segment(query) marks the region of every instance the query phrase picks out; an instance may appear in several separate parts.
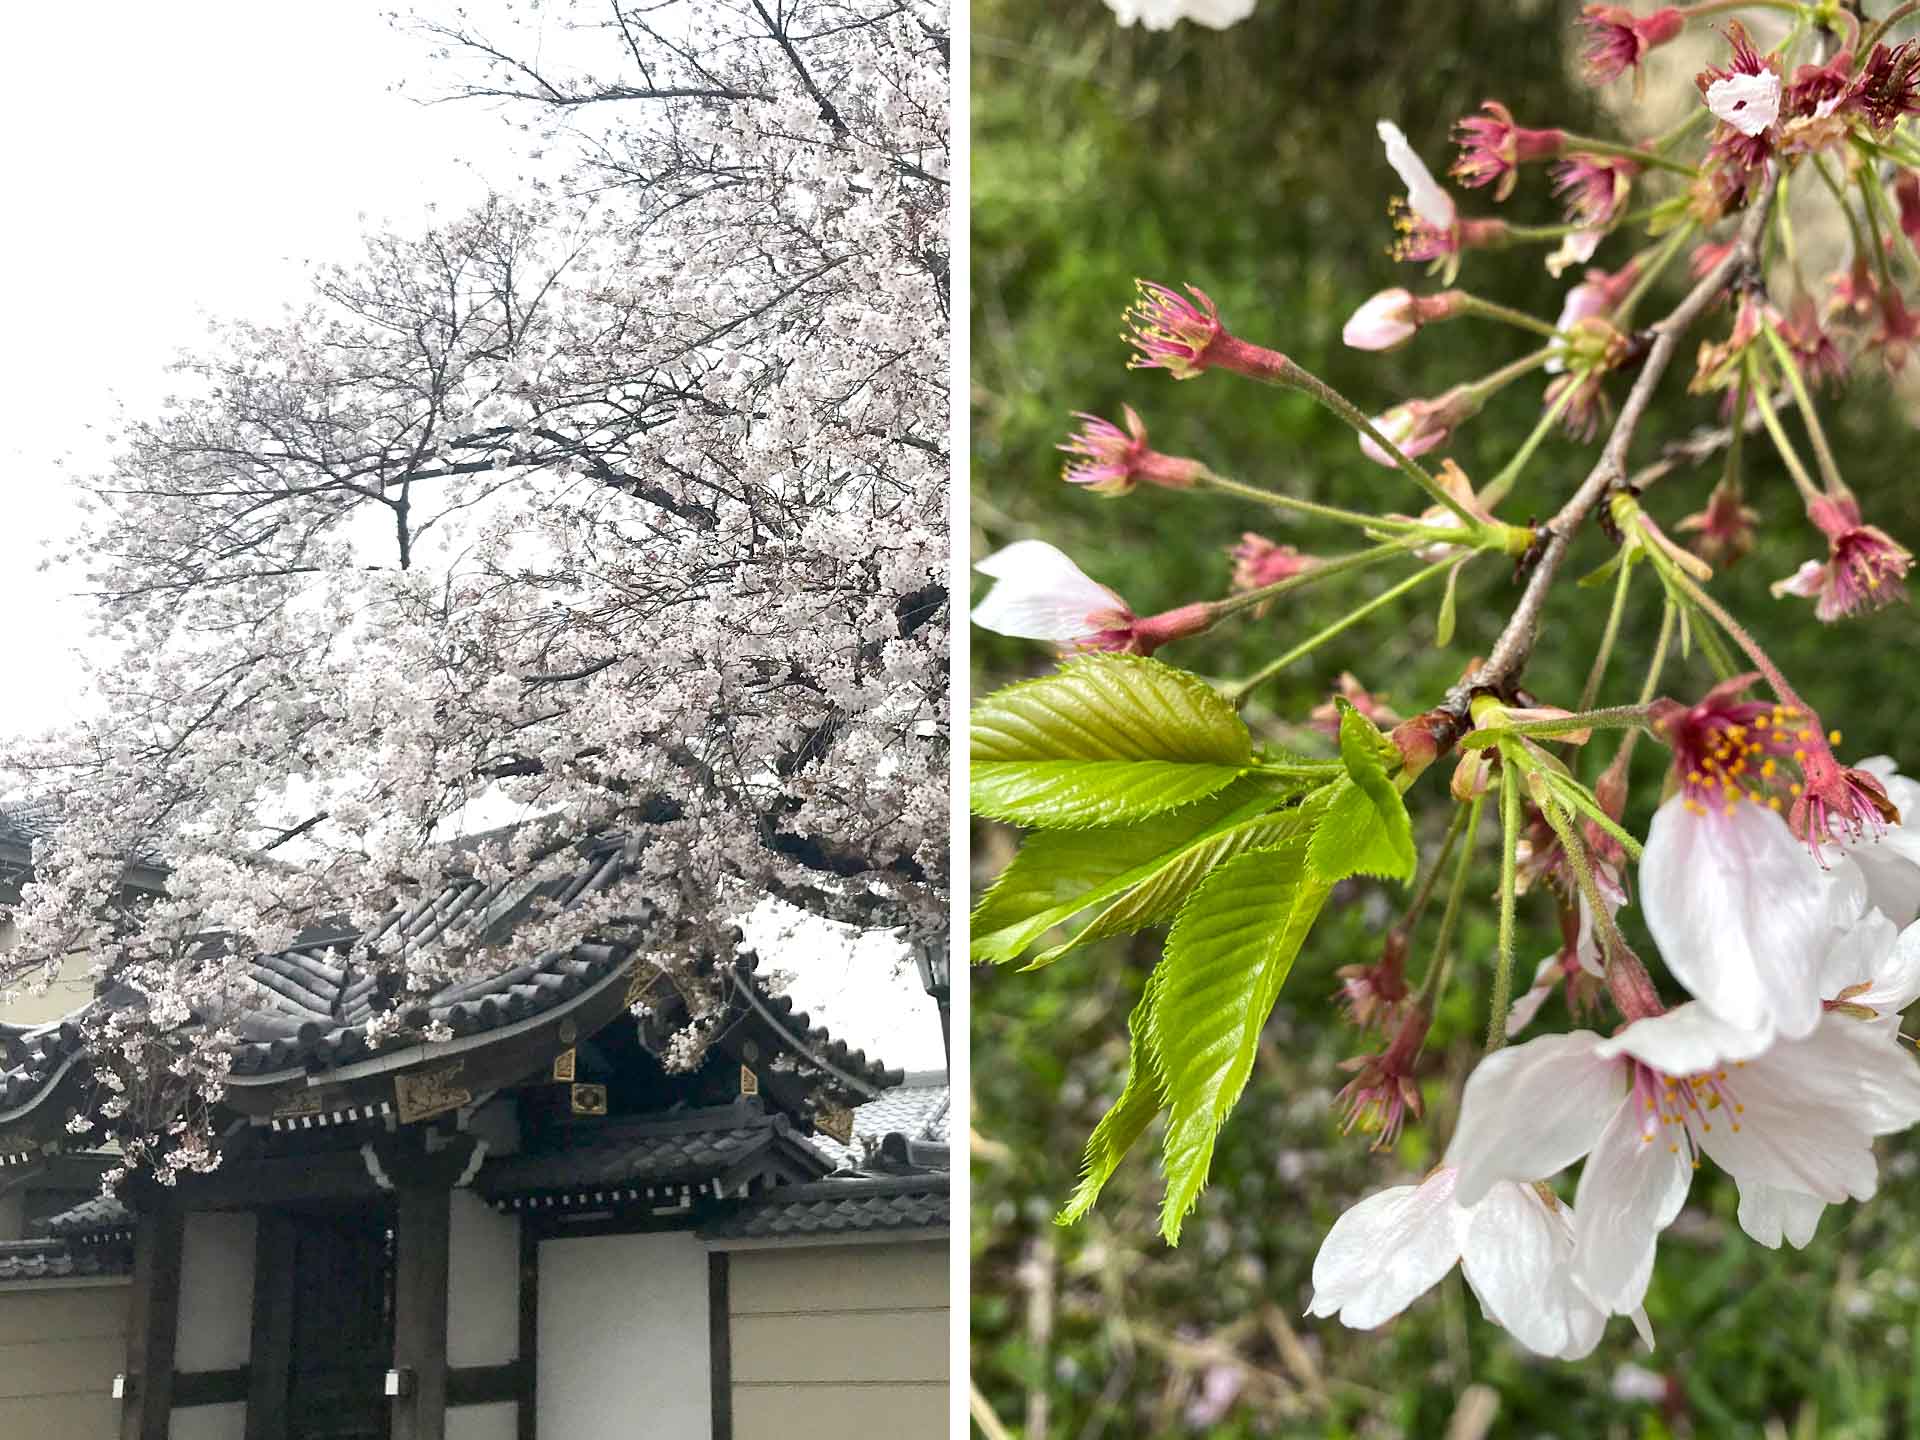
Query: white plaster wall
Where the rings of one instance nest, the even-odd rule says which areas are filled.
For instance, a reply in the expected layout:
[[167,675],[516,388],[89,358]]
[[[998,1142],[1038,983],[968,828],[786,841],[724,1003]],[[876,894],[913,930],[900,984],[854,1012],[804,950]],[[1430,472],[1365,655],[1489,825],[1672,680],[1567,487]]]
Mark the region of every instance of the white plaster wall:
[[[190,1213],[185,1220],[175,1368],[180,1371],[226,1370],[246,1364],[249,1360],[256,1233],[256,1218],[246,1213]],[[217,1433],[194,1431],[195,1437]],[[210,1410],[224,1407],[191,1407]]]
[[448,1410],[446,1416],[446,1440],[517,1440],[518,1406],[512,1402],[485,1405],[456,1407]]
[[177,1408],[170,1413],[169,1440],[245,1440],[246,1404],[238,1403]]
[[551,1240],[541,1244],[537,1391],[539,1433],[544,1436],[591,1436],[598,1440],[711,1440],[708,1272],[707,1252],[689,1233],[668,1233]]
[[470,1190],[456,1190],[451,1196],[449,1276],[449,1363],[454,1366],[492,1365],[517,1359],[519,1314],[519,1217],[497,1214]]

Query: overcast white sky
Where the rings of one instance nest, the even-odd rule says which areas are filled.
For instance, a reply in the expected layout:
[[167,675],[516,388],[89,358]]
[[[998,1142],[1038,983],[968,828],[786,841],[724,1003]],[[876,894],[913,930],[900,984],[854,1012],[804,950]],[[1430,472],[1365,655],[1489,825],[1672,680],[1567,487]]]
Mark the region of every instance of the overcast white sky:
[[[72,523],[61,475],[101,467],[116,411],[150,412],[170,389],[166,367],[178,351],[203,344],[210,317],[270,316],[303,293],[303,261],[353,259],[367,222],[426,223],[430,203],[448,215],[516,182],[521,115],[473,102],[423,105],[410,97],[445,93],[454,77],[422,38],[391,26],[369,0],[294,5],[266,0],[195,0],[183,4],[105,3],[0,6],[0,52],[9,62],[0,95],[1,272],[9,277],[7,344],[0,347],[0,472],[6,503],[0,530],[0,608],[9,618],[0,741],[56,723],[76,711],[85,617],[56,577],[38,572],[43,546]],[[796,996],[850,1043],[910,1069],[942,1066],[937,1015],[908,968],[903,975],[876,949],[822,934],[810,955],[790,941],[766,951],[769,962],[806,971]],[[484,29],[505,0],[467,0],[462,9]]]

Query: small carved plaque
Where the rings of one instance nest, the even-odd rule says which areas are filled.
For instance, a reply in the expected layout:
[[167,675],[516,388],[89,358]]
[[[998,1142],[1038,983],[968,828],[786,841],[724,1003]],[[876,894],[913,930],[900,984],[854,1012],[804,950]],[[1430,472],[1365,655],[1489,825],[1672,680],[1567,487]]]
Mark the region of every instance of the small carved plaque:
[[605,1116],[608,1112],[607,1088],[602,1084],[576,1083],[571,1086],[571,1110],[574,1115]]
[[315,1089],[294,1094],[273,1111],[274,1118],[290,1118],[321,1113],[327,1108],[323,1099],[324,1091]]
[[553,1061],[551,1079],[557,1082],[572,1082],[576,1076],[576,1061],[577,1053],[575,1049],[569,1048],[555,1057]]
[[462,1074],[465,1065],[463,1059],[437,1070],[395,1077],[396,1107],[401,1123],[413,1123],[460,1107],[472,1101],[470,1090],[456,1083]]
[[642,957],[636,956],[632,963],[630,981],[623,1002],[624,1008],[631,1009],[636,1005],[642,1003],[664,976],[662,972],[650,966],[643,966]]
[[824,1134],[844,1145],[850,1144],[853,1136],[853,1117],[851,1109],[835,1106],[821,1105],[814,1114],[815,1125]]
[[740,1069],[740,1095],[745,1096],[756,1096],[761,1092],[756,1072],[748,1066],[742,1065]]

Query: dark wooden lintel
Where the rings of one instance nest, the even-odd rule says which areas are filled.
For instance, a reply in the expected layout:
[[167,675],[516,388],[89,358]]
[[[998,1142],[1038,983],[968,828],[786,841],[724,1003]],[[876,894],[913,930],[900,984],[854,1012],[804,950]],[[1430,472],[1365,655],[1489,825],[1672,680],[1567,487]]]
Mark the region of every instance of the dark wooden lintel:
[[518,1401],[522,1393],[521,1362],[516,1360],[495,1365],[454,1367],[447,1372],[446,1404],[449,1408]]
[[173,1381],[173,1406],[176,1410],[197,1406],[245,1402],[249,1399],[251,1382],[249,1366],[243,1365],[223,1370],[192,1372],[176,1372]]

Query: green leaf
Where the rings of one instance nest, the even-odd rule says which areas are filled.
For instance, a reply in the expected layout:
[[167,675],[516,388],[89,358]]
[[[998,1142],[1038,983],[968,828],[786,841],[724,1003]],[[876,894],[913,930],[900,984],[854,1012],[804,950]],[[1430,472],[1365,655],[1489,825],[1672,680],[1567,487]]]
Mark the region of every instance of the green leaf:
[[1297,840],[1280,848],[1243,854],[1213,871],[1178,914],[1156,980],[1149,1039],[1172,1111],[1163,1151],[1168,1187],[1162,1210],[1162,1231],[1170,1243],[1177,1244],[1182,1222],[1204,1185],[1217,1133],[1242,1091],[1251,1070],[1260,1033],[1297,954],[1331,887],[1314,876],[1305,864],[1306,845]]
[[971,718],[970,790],[973,809],[984,816],[1032,826],[1065,828],[1122,824],[1194,803],[1227,787],[1253,764],[1251,738],[1233,708],[1199,678],[1143,656],[1093,655],[1070,660],[1058,673],[997,691],[974,708]]
[[1155,977],[1150,976],[1146,987],[1129,1020],[1130,1046],[1128,1074],[1121,1095],[1094,1129],[1087,1144],[1082,1180],[1055,1220],[1060,1224],[1073,1224],[1089,1211],[1126,1153],[1141,1136],[1161,1107],[1156,1068],[1150,1046],[1150,1017],[1156,991]]
[[1348,773],[1332,790],[1324,820],[1315,828],[1307,855],[1314,876],[1329,885],[1358,873],[1411,882],[1418,867],[1411,822],[1399,793],[1386,771],[1391,758],[1397,760],[1397,751],[1369,720],[1343,702],[1340,730],[1341,756]]
[[1015,859],[980,900],[970,920],[970,952],[974,962],[1011,962],[1050,929],[1085,909],[1122,895],[1151,877],[1185,848],[1223,827],[1244,821],[1283,802],[1288,791],[1265,777],[1251,777],[1192,806],[1122,827],[1086,830],[1039,831],[1027,834]]
[[1168,856],[1160,868],[1109,906],[1070,939],[1039,954],[1027,968],[1049,964],[1077,948],[1109,936],[1127,934],[1173,919],[1180,907],[1209,873],[1235,856],[1251,850],[1271,849],[1303,835],[1303,812],[1298,807],[1211,830]]

